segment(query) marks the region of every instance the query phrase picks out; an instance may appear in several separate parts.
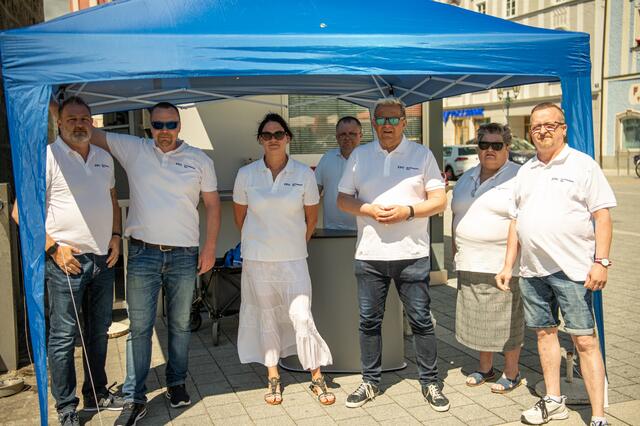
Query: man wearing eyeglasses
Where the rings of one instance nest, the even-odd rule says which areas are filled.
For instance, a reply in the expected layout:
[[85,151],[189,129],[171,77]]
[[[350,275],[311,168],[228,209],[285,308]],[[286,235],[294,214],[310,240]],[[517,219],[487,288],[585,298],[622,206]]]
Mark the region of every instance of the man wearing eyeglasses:
[[344,116],[336,123],[336,138],[339,148],[328,150],[322,157],[315,170],[315,174],[319,191],[323,197],[323,228],[355,231],[357,229],[355,217],[338,209],[337,205],[338,185],[348,159],[354,149],[360,144],[362,135],[362,127],[360,122],[356,117]]
[[348,396],[346,406],[352,408],[361,406],[379,394],[382,365],[382,343],[381,332],[386,298],[391,280],[394,281],[412,329],[422,394],[432,408],[437,411],[448,411],[450,403],[443,393],[438,377],[436,339],[429,308],[430,244],[428,230],[428,218],[443,211],[447,203],[442,176],[432,153],[426,146],[408,141],[403,133],[406,126],[405,106],[398,98],[379,100],[375,105],[372,123],[378,139],[356,149],[350,156],[339,184],[338,207],[357,217],[358,237],[355,258],[355,274],[357,279],[360,316],[359,330],[363,381],[355,391]]
[[551,420],[566,419],[569,415],[560,387],[560,371],[561,357],[558,336],[559,317],[558,310],[562,311],[565,331],[570,334],[580,357],[581,370],[592,409],[591,426],[602,426],[608,424],[604,416],[604,365],[595,333],[592,306],[592,291],[602,290],[607,282],[607,268],[613,263],[608,259],[611,240],[612,226],[609,209],[616,206],[615,196],[597,163],[591,157],[565,145],[567,129],[563,110],[552,103],[542,103],[532,109],[530,134],[538,154],[522,166],[516,177],[506,258],[504,268],[496,277],[497,285],[507,292],[514,260],[520,248],[520,288],[524,304],[526,325],[536,331],[540,357],[547,394],[530,409],[522,412],[522,421],[531,424],[543,424]]
[[[127,172],[131,195],[125,233],[129,240],[127,275],[127,300],[130,330],[126,345],[127,359],[127,375],[122,391],[126,404],[115,425],[132,425],[146,414],[146,383],[151,361],[151,342],[160,288],[164,289],[168,323],[168,356],[166,370],[167,398],[173,408],[188,406],[191,402],[185,386],[188,364],[188,349],[190,337],[190,312],[197,274],[203,274],[213,267],[215,259],[215,248],[220,222],[220,205],[213,161],[203,152],[178,138],[181,127],[179,111],[173,104],[162,102],[150,108],[152,140],[133,136],[95,131],[91,142],[110,151]],[[205,208],[206,236],[204,245],[200,248],[198,205],[201,199]]]

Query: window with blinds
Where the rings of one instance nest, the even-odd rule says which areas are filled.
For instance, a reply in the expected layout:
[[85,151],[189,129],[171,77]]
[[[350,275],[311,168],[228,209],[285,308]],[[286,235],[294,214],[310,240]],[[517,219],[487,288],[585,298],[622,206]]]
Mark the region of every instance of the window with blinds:
[[[373,138],[373,130],[371,126],[369,110],[356,104],[336,99],[332,99],[319,101],[320,96],[300,95],[289,95],[289,125],[294,137],[290,144],[290,154],[323,154],[328,150],[338,146],[335,137],[335,127],[338,120],[345,116],[353,116],[358,118],[362,124],[363,130],[362,143],[370,142]],[[422,109],[420,104],[406,109],[407,125],[405,132],[406,137],[410,140],[421,143],[422,139]]]

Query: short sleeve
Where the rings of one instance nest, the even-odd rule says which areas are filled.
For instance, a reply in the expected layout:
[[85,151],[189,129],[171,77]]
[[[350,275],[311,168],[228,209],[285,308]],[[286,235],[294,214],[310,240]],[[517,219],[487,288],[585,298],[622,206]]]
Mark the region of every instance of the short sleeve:
[[112,154],[126,170],[127,166],[127,162],[142,146],[142,145],[146,139],[126,134],[122,134],[111,132],[106,132],[106,136],[107,144]]
[[305,206],[309,206],[319,204],[320,198],[316,180],[313,172],[309,168],[305,174],[305,176],[303,202]]
[[323,181],[324,183],[324,176],[326,173],[325,169],[326,167],[326,160],[327,154],[325,153],[321,158],[317,166],[316,167],[314,172],[317,185],[324,186]]
[[424,172],[424,176],[423,176],[425,187],[425,191],[430,191],[438,189],[445,189],[445,183],[442,177],[442,175],[435,158],[431,150],[428,150]]
[[212,192],[217,191],[217,177],[215,171],[214,162],[209,156],[202,152],[203,162],[201,183],[200,192]]
[[348,159],[338,186],[338,192],[344,193],[350,195],[356,194],[357,190],[355,179],[358,159],[358,148],[351,153]]
[[247,166],[246,166],[239,169],[234,183],[233,196],[233,201],[237,204],[244,205],[248,205],[247,188],[248,173]]
[[593,213],[601,209],[615,207],[617,203],[614,193],[602,171],[595,161],[592,160],[590,170],[585,187],[585,196],[588,212]]

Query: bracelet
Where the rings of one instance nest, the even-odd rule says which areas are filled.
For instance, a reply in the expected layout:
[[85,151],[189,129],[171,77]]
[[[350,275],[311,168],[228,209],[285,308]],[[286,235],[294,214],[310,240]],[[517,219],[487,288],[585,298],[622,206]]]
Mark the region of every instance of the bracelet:
[[122,237],[121,233],[116,232],[112,232],[112,238],[113,236],[117,236],[121,238],[122,238]]

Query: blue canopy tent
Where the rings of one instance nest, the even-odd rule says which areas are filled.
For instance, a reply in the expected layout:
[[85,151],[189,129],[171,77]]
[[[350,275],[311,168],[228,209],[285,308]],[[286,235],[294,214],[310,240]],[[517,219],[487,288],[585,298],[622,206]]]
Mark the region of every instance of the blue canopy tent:
[[381,96],[399,96],[409,105],[469,92],[541,82],[560,81],[568,124],[570,145],[593,155],[589,44],[588,34],[534,28],[426,0],[410,0],[394,6],[385,1],[287,0],[276,2],[261,0],[117,0],[112,3],[64,16],[47,23],[0,33],[0,48],[16,186],[20,205],[20,229],[28,310],[36,366],[42,424],[47,423],[47,386],[43,304],[45,193],[45,155],[48,103],[53,93],[79,94],[91,103],[94,113],[143,108],[162,100],[178,103],[235,99],[261,94],[314,94],[331,96],[368,106]]

